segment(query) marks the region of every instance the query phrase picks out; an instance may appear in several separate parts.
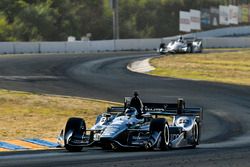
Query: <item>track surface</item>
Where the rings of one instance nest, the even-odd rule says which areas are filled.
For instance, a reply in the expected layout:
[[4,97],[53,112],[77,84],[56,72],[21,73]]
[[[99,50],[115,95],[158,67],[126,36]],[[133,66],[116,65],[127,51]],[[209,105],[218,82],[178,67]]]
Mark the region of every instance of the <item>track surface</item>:
[[175,101],[177,97],[184,97],[190,106],[201,106],[205,109],[202,143],[196,150],[189,149],[173,150],[165,152],[112,152],[103,151],[97,148],[92,149],[78,153],[69,153],[63,150],[10,153],[0,153],[0,166],[110,166],[150,166],[154,165],[189,166],[240,166],[249,164],[250,150],[250,87],[221,84],[177,79],[156,77],[129,72],[126,68],[127,64],[135,60],[145,58],[151,55],[147,53],[105,53],[107,54],[75,55],[58,55],[54,54],[46,55],[8,55],[0,56],[0,88],[33,92],[88,97],[122,102],[124,96],[130,96],[134,90],[139,90],[141,96],[144,101],[159,101],[164,102],[171,101]]

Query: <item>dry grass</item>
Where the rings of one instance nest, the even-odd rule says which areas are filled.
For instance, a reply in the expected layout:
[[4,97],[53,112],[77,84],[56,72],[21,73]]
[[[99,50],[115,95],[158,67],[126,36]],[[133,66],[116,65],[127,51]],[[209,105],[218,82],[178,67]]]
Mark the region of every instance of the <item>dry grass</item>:
[[85,118],[86,124],[90,126],[94,124],[96,116],[101,113],[105,111],[108,106],[115,105],[121,105],[116,103],[107,102],[78,98],[64,97],[44,95],[39,95],[21,92],[17,92],[4,90],[0,90],[0,139],[28,138],[37,137],[56,137],[64,126],[68,118],[73,116]]
[[174,56],[166,56],[159,58],[152,59],[150,63],[156,68],[155,70],[150,72],[149,74],[160,76],[165,76],[169,77],[189,79],[202,80],[217,82],[246,85],[250,85],[250,49],[232,52],[215,53],[199,54],[176,55]]

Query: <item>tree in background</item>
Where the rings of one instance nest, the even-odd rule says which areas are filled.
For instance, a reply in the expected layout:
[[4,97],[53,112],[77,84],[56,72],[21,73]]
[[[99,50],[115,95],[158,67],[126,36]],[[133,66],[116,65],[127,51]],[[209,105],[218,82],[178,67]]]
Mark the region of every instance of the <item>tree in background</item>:
[[4,0],[0,0],[0,11],[2,11],[1,18],[0,17],[1,23],[0,31],[3,33],[0,36],[1,41],[17,40],[22,41],[56,41],[67,40],[67,36],[74,36],[79,39],[87,33],[92,33],[94,39],[110,39],[112,36],[112,13],[107,11],[107,3],[105,7],[104,2],[97,0],[62,0],[58,1],[48,0],[18,0],[14,1]]
[[[108,39],[112,39],[112,10],[110,6],[110,0],[12,0],[0,0],[0,41],[66,41],[68,36],[74,36],[79,40],[88,33],[92,34],[91,39],[95,40]],[[167,36],[176,35],[179,33],[179,11],[183,10],[209,8],[211,6],[217,6],[220,4],[228,4],[230,0],[119,0],[119,14],[120,38],[155,38]]]

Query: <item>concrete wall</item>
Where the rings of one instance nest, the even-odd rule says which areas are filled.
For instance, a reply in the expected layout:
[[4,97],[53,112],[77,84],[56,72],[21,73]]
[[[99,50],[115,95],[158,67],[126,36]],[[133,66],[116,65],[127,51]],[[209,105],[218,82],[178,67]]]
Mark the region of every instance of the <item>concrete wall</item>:
[[[0,54],[7,54],[30,53],[77,53],[90,52],[113,51],[136,50],[156,50],[161,42],[168,43],[172,39],[177,39],[177,35],[173,37],[164,38],[146,39],[123,39],[114,41],[114,40],[87,41],[65,42],[0,42]],[[250,47],[250,38],[244,37],[232,38],[234,37],[224,37],[227,36],[239,36],[250,35],[250,26],[243,26],[239,27],[231,27],[223,28],[202,32],[193,33],[184,35],[184,37],[195,37],[203,39],[203,46],[206,48],[230,48],[235,47],[239,48]]]
[[18,54],[27,53],[39,53],[39,47],[40,47],[38,42],[16,42],[14,43],[13,44],[13,52]]
[[10,54],[14,53],[14,43],[6,42],[0,42],[0,53],[3,54]]
[[80,53],[86,51],[88,48],[88,43],[84,42],[68,42],[65,44],[66,48],[67,49],[65,49],[67,53]]
[[66,43],[66,42],[40,42],[40,53],[66,53],[66,48],[67,50]]
[[250,35],[250,26],[243,26],[239,27],[229,27],[223,28],[212,30],[201,32],[200,32],[193,34],[189,34],[189,36],[196,36],[200,38],[209,37],[228,37],[233,36],[231,37],[236,36],[236,37],[239,36]]
[[[33,53],[77,53],[90,52],[113,51],[138,50],[156,50],[161,42],[167,43],[173,38],[166,38],[162,39],[158,38],[159,39],[131,39],[115,40],[117,41],[112,40],[90,41],[66,42],[0,42],[0,54],[12,54]],[[235,48],[233,47],[241,48],[250,47],[250,38],[245,37],[239,38],[228,37],[226,38],[203,38],[203,44],[204,48]]]
[[206,48],[250,48],[250,38],[244,37],[246,38],[236,38],[231,37],[227,38],[204,38],[203,41],[203,46]]
[[[250,34],[250,26],[240,26],[238,27],[230,27],[220,28],[212,30],[205,31],[193,33],[183,35],[183,37],[192,37],[203,38],[220,37],[240,37],[249,36]],[[166,37],[162,39],[170,39],[176,38],[179,36],[173,36],[171,37]]]
[[98,41],[89,41],[88,43],[88,47],[89,45],[88,51],[92,52],[99,51],[111,51],[115,50],[115,42],[112,40],[102,40]]
[[89,41],[64,42],[0,42],[0,54],[11,54],[32,53],[75,53],[90,52],[113,51],[118,50],[116,51],[131,50],[152,50],[157,48],[160,43],[161,39],[127,39],[123,40],[115,40],[117,41],[111,40]]

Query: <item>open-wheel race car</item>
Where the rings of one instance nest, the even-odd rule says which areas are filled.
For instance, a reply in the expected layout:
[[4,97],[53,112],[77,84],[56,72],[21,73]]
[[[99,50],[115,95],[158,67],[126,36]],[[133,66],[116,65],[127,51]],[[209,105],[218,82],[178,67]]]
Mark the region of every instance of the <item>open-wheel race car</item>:
[[188,38],[183,39],[181,36],[178,40],[172,40],[166,45],[165,43],[161,43],[159,48],[158,51],[160,54],[175,53],[201,53],[203,49],[202,43],[202,39]]
[[[60,135],[58,138],[58,143],[69,151],[81,151],[83,147],[99,146],[105,149],[112,149],[116,150],[129,149],[139,149],[152,150],[156,149],[165,150],[171,148],[190,147],[194,148],[199,144],[200,138],[200,132],[203,114],[202,108],[190,107],[192,108],[185,107],[185,103],[183,99],[178,99],[176,103],[143,103],[143,110],[142,114],[138,114],[138,112],[135,108],[129,107],[130,99],[132,98],[125,98],[124,107],[111,107],[107,109],[107,111],[97,117],[95,125],[89,129],[87,129],[84,119],[80,118],[69,118],[66,124],[65,130],[62,130]],[[171,121],[168,121],[167,117],[170,117]]]

